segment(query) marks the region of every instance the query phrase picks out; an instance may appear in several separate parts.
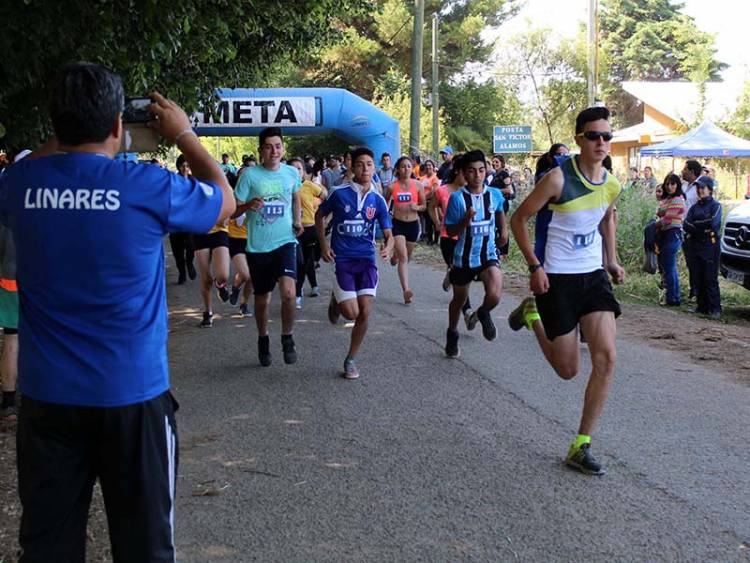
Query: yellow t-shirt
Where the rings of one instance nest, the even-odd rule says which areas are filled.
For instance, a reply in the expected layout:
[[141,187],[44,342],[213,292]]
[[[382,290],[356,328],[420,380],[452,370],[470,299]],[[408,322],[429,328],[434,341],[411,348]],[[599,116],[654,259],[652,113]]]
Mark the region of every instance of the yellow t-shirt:
[[208,234],[212,234],[218,232],[228,232],[228,226],[223,223],[218,223],[220,224],[217,224],[210,230]]
[[315,224],[315,214],[320,202],[319,198],[322,192],[321,187],[311,181],[307,180],[303,182],[299,191],[302,209],[301,220],[303,226],[309,226]]
[[236,219],[230,219],[228,225],[228,231],[229,237],[234,238],[247,239],[247,225],[244,221],[241,226],[238,226]]

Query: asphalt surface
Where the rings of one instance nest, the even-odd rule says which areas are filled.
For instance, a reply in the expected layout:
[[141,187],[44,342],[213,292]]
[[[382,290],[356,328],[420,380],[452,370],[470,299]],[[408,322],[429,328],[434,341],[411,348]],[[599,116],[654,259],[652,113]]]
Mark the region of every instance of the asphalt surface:
[[[449,295],[441,290],[442,271],[412,264],[413,305],[403,305],[395,269],[381,264],[381,284],[365,345],[358,358],[361,379],[350,382],[339,377],[351,330],[342,323],[333,328],[325,316],[333,269],[326,264],[318,271],[323,296],[306,299],[294,330],[300,362],[285,366],[281,356],[278,298],[275,294],[271,328],[273,363],[268,369],[258,365],[255,319],[235,317],[229,305],[216,304],[214,328],[201,330],[197,280],[184,286],[169,285],[171,374],[174,393],[181,406],[177,416],[181,444],[175,538],[179,561],[750,561],[750,449],[748,445],[750,388],[721,373],[708,372],[673,353],[619,339],[617,373],[609,401],[593,440],[593,451],[608,470],[603,477],[584,476],[565,467],[562,459],[577,428],[589,367],[585,347],[580,377],[566,382],[553,375],[529,331],[511,332],[504,319],[523,296],[506,294],[494,313],[499,335],[493,343],[483,340],[480,327],[469,333],[461,326],[461,358],[450,361],[443,354]],[[478,302],[482,287],[475,283],[471,294]]]

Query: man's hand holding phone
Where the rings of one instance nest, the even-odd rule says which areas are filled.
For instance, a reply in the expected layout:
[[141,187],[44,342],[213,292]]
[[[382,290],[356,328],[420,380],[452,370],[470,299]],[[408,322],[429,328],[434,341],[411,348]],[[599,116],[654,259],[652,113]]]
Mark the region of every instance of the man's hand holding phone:
[[154,92],[150,95],[153,102],[148,107],[148,111],[154,115],[155,119],[146,124],[155,131],[162,137],[171,142],[177,142],[182,135],[192,131],[192,125],[189,118],[182,108],[172,101],[165,98],[158,92]]

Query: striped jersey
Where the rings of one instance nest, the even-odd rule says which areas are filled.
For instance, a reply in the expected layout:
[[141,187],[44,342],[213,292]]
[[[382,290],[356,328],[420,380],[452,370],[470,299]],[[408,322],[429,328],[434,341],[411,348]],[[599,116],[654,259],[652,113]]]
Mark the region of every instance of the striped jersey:
[[560,165],[564,180],[562,192],[557,201],[549,204],[550,218],[544,239],[544,267],[547,272],[565,274],[593,272],[603,267],[602,238],[599,229],[599,225],[607,210],[619,196],[622,190],[621,185],[615,177],[603,170],[604,180],[598,184],[591,183],[578,168],[577,156],[567,160]]
[[450,195],[444,221],[444,225],[458,225],[463,219],[469,207],[473,208],[476,213],[468,228],[460,234],[455,249],[453,260],[453,265],[460,268],[477,268],[491,260],[498,260],[495,242],[495,213],[503,211],[504,198],[501,192],[495,188],[483,187],[481,192],[474,194],[464,187]]

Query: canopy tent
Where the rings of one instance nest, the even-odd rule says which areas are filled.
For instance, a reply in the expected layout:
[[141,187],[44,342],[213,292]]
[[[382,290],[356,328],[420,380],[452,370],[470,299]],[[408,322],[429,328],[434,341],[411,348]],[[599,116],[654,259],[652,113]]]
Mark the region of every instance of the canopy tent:
[[639,153],[643,156],[668,157],[702,157],[727,158],[750,157],[750,141],[738,137],[724,131],[708,121],[704,121],[700,125],[680,136],[661,143],[641,148]]

